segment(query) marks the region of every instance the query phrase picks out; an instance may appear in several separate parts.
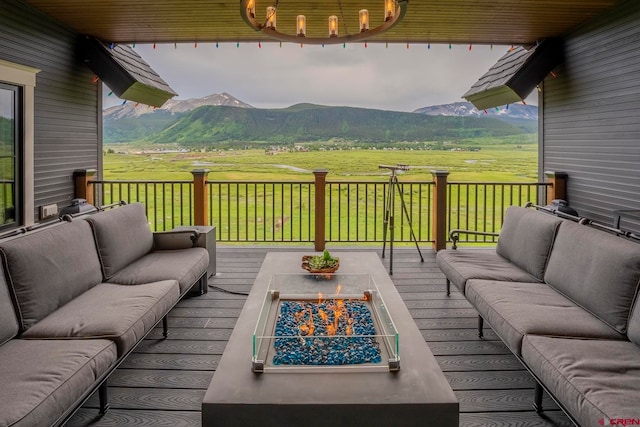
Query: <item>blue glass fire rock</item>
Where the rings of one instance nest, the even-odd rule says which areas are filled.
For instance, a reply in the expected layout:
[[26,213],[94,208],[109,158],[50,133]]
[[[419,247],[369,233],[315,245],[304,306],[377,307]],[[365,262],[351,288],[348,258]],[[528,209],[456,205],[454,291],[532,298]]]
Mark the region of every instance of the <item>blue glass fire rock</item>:
[[[325,300],[320,302],[296,301],[282,301],[279,315],[276,322],[275,335],[277,337],[274,341],[275,352],[273,360],[274,365],[346,365],[382,362],[379,344],[375,337],[376,331],[370,311],[363,301],[351,300],[340,301],[343,305],[339,306],[337,300]],[[343,312],[336,322],[336,313]],[[313,333],[309,333],[311,328]],[[330,330],[334,327],[335,331]]]

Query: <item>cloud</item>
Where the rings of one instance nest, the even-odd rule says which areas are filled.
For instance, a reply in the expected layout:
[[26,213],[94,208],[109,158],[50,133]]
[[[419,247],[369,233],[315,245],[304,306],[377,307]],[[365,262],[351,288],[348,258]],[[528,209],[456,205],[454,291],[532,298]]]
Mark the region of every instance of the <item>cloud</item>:
[[[462,96],[506,51],[507,47],[474,46],[470,52],[467,45],[432,45],[429,50],[425,44],[417,45],[391,44],[387,47],[383,44],[369,43],[365,49],[363,43],[343,45],[301,47],[295,44],[262,43],[260,49],[257,43],[244,43],[238,47],[234,44],[198,44],[197,49],[191,44],[158,44],[155,50],[151,45],[137,45],[136,50],[163,78],[179,94],[178,99],[201,97],[214,93],[226,92],[247,103],[261,108],[281,108],[303,102],[330,105],[340,105],[403,111],[410,111],[426,106],[460,101]],[[121,101],[105,98],[105,107],[116,105]]]

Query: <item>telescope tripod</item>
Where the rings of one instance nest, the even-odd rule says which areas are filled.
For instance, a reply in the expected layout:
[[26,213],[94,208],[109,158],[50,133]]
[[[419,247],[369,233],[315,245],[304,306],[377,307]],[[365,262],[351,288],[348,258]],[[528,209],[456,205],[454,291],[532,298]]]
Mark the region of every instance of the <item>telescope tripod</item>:
[[387,198],[385,202],[385,208],[383,228],[383,239],[382,258],[385,259],[385,251],[387,239],[387,233],[389,230],[389,275],[393,275],[393,253],[394,231],[395,194],[396,186],[400,198],[402,209],[409,227],[411,238],[415,245],[420,257],[420,262],[424,262],[416,237],[413,230],[411,221],[408,210],[404,201],[404,196],[402,188],[399,184],[398,178],[396,172],[401,167],[385,167],[391,169],[391,174],[389,177],[389,182]]

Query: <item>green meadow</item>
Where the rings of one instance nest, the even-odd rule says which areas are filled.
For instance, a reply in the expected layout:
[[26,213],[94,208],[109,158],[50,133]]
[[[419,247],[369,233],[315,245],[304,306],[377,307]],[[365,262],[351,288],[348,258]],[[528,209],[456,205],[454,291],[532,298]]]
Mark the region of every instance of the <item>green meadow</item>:
[[[480,186],[465,183],[535,183],[537,179],[537,150],[536,135],[521,135],[494,139],[474,139],[434,145],[431,149],[418,149],[407,143],[380,149],[357,149],[347,144],[336,145],[329,143],[313,151],[292,151],[268,149],[185,151],[176,146],[105,145],[104,166],[104,181],[179,181],[192,179],[191,171],[195,169],[209,169],[208,178],[211,184],[210,219],[218,228],[218,241],[283,242],[304,242],[313,240],[314,218],[312,194],[313,169],[328,170],[327,181],[333,184],[328,189],[326,233],[330,242],[379,242],[383,240],[383,222],[385,206],[385,186],[372,183],[387,183],[390,170],[378,166],[404,164],[411,166],[408,170],[399,172],[399,181],[403,184],[405,201],[409,206],[411,221],[419,242],[432,239],[430,218],[432,187],[432,170],[449,170],[448,181],[463,184],[451,186],[448,198],[450,206],[448,221],[450,228],[468,228],[492,231],[499,228],[504,205],[520,204],[535,197],[518,186]],[[189,222],[188,197],[174,185],[161,189],[146,186],[133,188],[105,187],[104,203],[121,199],[138,199],[147,205],[150,222],[155,229],[164,230]],[[411,242],[410,230],[401,210],[401,204],[396,200],[395,215],[399,222],[394,238],[400,242]],[[259,181],[259,185],[233,183]]]
[[157,150],[176,150],[180,147],[170,145],[148,146],[121,144],[105,146],[104,165],[104,180],[178,180],[191,179],[190,171],[197,169],[209,169],[209,180],[261,180],[275,181],[312,179],[311,171],[318,169],[328,169],[327,180],[386,180],[390,171],[377,167],[382,164],[406,164],[411,166],[411,170],[402,172],[402,180],[418,181],[431,179],[431,170],[446,170],[450,172],[449,179],[455,181],[512,182],[535,181],[537,177],[537,135],[528,134],[494,139],[473,139],[438,145],[437,149],[412,149],[412,144],[398,144],[396,149],[355,149],[346,144],[327,144],[323,151],[294,152],[263,150],[259,149],[191,152],[162,152]]

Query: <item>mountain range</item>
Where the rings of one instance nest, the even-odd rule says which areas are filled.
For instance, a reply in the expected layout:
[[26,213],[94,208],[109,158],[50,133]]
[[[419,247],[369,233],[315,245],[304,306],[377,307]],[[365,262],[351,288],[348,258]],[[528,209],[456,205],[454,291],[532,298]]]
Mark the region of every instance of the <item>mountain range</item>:
[[103,116],[105,120],[113,120],[137,117],[151,114],[155,115],[159,114],[168,113],[174,116],[191,111],[199,107],[208,105],[240,107],[241,108],[254,108],[254,107],[237,99],[227,93],[209,95],[201,98],[192,98],[184,100],[170,99],[160,108],[155,108],[130,102],[108,108],[103,111]]
[[412,112],[417,113],[431,115],[470,117],[493,117],[502,119],[517,120],[515,119],[538,121],[538,110],[537,106],[532,106],[521,104],[514,104],[496,109],[480,110],[476,109],[470,102],[456,102],[455,103],[418,108]]
[[478,110],[470,102],[457,102],[448,104],[424,107],[414,110],[414,113],[441,116],[470,117],[480,117],[495,118],[517,126],[527,133],[533,133],[537,132],[538,124],[538,107],[522,104],[513,104],[496,108],[484,110]]
[[255,108],[226,93],[185,100],[170,100],[161,108],[154,108],[128,103],[104,110],[104,141],[108,143],[140,141],[163,143],[177,142],[183,145],[199,145],[226,142],[255,142],[286,143],[337,140],[367,142],[432,141],[487,136],[499,136],[535,132],[537,128],[537,106],[514,105],[496,110],[479,111],[470,104],[464,102],[420,108],[412,113],[348,107],[334,107],[310,104],[299,104],[283,109],[263,109]]

